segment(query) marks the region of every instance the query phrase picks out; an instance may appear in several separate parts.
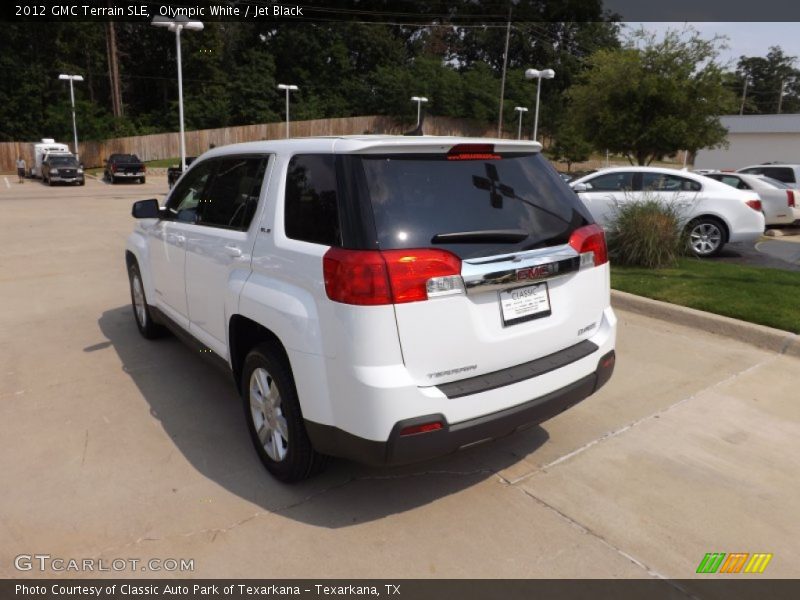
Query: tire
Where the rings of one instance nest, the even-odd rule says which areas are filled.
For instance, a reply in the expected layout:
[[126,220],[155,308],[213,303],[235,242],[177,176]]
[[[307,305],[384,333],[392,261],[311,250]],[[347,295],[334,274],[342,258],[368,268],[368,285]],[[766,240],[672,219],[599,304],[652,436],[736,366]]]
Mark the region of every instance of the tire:
[[145,184],[146,180],[146,178],[145,177],[141,177],[139,180],[140,185],[141,184]]
[[291,369],[285,356],[273,344],[261,344],[252,350],[245,359],[241,383],[243,406],[249,432],[257,453],[265,467],[276,479],[288,483],[304,480],[321,471],[327,463],[327,457],[316,452],[312,446],[306,431]]
[[52,187],[53,183],[50,177],[47,177],[46,182],[46,184],[50,187]]
[[85,184],[85,179],[81,180],[80,180],[79,184],[80,186],[84,186]]
[[725,227],[719,220],[711,217],[701,217],[690,222],[687,228],[687,235],[689,248],[693,255],[699,258],[703,258],[717,256],[722,250],[726,243],[725,236]]
[[129,279],[131,294],[131,302],[135,321],[141,335],[147,339],[155,339],[163,336],[166,332],[165,328],[153,321],[149,309],[140,272],[137,264],[135,263],[129,267]]

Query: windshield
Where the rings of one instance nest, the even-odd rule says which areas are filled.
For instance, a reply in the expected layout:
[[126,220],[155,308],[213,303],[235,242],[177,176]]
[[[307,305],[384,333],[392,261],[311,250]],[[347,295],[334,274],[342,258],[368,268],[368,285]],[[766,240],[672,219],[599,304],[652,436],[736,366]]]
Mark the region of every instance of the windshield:
[[48,163],[52,166],[65,167],[77,167],[78,164],[75,158],[71,157],[52,157],[48,159]]
[[539,153],[527,154],[504,154],[498,159],[448,160],[446,155],[427,154],[358,156],[373,212],[379,248],[384,249],[420,248],[435,246],[450,250],[462,258],[495,255],[565,244],[575,229],[593,221],[581,202]]
[[776,188],[783,189],[790,189],[792,187],[783,182],[766,176],[761,176],[760,179]]

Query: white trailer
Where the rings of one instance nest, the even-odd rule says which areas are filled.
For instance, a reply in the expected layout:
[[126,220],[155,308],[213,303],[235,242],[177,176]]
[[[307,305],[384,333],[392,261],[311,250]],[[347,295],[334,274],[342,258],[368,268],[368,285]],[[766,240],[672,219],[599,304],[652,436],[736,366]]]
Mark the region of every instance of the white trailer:
[[33,144],[33,164],[30,166],[29,173],[31,177],[41,178],[41,168],[43,160],[50,154],[71,155],[68,145],[60,143],[56,143],[54,139],[50,138],[44,138],[39,142]]

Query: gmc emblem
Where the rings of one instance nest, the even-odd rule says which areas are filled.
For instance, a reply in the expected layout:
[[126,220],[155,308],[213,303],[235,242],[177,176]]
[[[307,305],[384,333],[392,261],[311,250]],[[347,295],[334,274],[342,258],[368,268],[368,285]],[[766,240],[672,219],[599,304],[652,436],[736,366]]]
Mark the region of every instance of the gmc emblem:
[[550,264],[539,265],[523,269],[518,269],[516,273],[517,281],[534,280],[545,278],[557,274],[559,270],[559,263],[548,263]]

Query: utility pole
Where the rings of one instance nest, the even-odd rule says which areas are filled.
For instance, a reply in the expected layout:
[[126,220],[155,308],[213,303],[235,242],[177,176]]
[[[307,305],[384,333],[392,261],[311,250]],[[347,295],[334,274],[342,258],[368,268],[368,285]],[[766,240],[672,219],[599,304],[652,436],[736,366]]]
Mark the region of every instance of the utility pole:
[[119,72],[119,66],[115,27],[113,21],[107,24],[106,38],[107,46],[107,53],[109,68],[109,77],[111,93],[112,107],[112,114],[116,117],[123,117],[123,108]]
[[511,22],[512,6],[510,3],[505,42],[505,48],[503,56],[503,62],[499,108],[499,114],[497,136],[499,139],[502,135],[502,129],[504,105],[504,96],[508,57],[510,36]]
[[744,110],[746,98],[747,89],[748,85],[748,79],[749,79],[748,75],[745,75],[744,80],[743,92],[742,97],[741,105],[739,114],[742,115],[744,114]]
[[777,114],[781,114],[783,95],[784,97],[785,84],[785,80],[782,80],[781,82],[779,99],[778,104],[777,110]]

